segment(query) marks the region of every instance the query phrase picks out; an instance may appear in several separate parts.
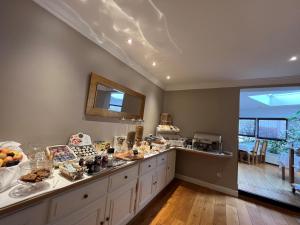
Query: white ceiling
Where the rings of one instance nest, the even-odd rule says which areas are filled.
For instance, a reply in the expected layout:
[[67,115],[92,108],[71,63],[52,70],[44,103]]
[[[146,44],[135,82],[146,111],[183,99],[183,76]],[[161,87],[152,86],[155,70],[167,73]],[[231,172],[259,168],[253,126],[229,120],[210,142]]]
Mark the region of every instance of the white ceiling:
[[[289,58],[294,55],[300,56],[300,0],[294,0],[171,0],[33,0],[81,33],[162,88],[169,90],[222,87],[273,84],[300,82],[300,61],[288,62]],[[127,42],[128,38],[133,40],[131,46]],[[170,80],[166,80],[166,76],[171,76]],[[152,66],[153,61],[158,65]]]

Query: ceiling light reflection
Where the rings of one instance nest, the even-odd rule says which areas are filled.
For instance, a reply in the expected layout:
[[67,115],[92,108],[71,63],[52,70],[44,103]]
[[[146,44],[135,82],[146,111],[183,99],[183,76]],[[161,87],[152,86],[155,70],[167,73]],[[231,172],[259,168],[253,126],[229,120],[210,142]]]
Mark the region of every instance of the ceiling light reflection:
[[293,56],[288,60],[291,62],[297,61],[298,59],[298,57],[297,56]]

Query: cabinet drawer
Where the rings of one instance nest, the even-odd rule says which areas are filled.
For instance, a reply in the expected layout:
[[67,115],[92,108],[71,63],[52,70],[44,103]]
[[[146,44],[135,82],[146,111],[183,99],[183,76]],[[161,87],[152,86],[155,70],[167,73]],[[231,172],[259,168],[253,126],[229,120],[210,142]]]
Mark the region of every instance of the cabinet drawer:
[[155,157],[152,158],[147,160],[141,163],[140,172],[141,170],[141,175],[145,174],[150,171],[156,168],[156,162],[157,158]]
[[121,187],[125,184],[138,177],[138,165],[133,166],[123,171],[117,173],[111,176],[110,175],[109,182],[109,192],[110,192],[116,189]]
[[39,204],[15,213],[3,218],[0,218],[0,224],[3,225],[42,225],[46,224],[46,220],[48,211],[48,205],[47,201]]
[[70,213],[77,209],[81,208],[92,202],[96,199],[104,195],[107,191],[108,182],[108,178],[105,178],[101,180],[88,185],[86,185],[80,188],[73,191],[68,192],[61,195],[52,199],[51,201],[49,221],[53,221],[54,220]]
[[160,165],[166,164],[167,160],[167,153],[163,153],[165,154],[162,154],[158,156],[157,157],[157,163],[158,167]]

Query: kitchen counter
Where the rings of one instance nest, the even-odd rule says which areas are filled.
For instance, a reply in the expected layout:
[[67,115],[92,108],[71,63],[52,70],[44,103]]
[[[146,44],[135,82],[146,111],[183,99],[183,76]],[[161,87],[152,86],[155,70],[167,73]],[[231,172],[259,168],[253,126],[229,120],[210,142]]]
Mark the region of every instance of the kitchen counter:
[[91,176],[85,174],[83,178],[79,180],[75,181],[71,181],[59,175],[59,170],[54,170],[52,176],[43,182],[44,188],[26,197],[15,198],[10,196],[10,192],[15,188],[22,184],[19,184],[1,193],[0,194],[0,217],[13,213],[26,207],[34,205],[39,203],[48,198],[56,195],[65,191],[71,190],[100,179],[112,174],[119,172],[140,162],[151,158],[168,151],[173,150],[173,147],[159,153],[150,154],[146,155],[143,159],[132,161],[128,161],[124,164],[111,168],[102,170],[103,171]]

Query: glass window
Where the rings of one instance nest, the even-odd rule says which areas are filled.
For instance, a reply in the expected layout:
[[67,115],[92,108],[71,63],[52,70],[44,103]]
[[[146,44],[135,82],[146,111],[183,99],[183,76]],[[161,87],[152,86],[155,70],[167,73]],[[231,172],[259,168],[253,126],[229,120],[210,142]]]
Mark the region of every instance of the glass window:
[[264,139],[277,140],[286,140],[287,138],[287,119],[258,119],[258,138]]
[[256,125],[256,119],[252,118],[240,118],[239,121],[239,135],[242,136],[255,137]]

